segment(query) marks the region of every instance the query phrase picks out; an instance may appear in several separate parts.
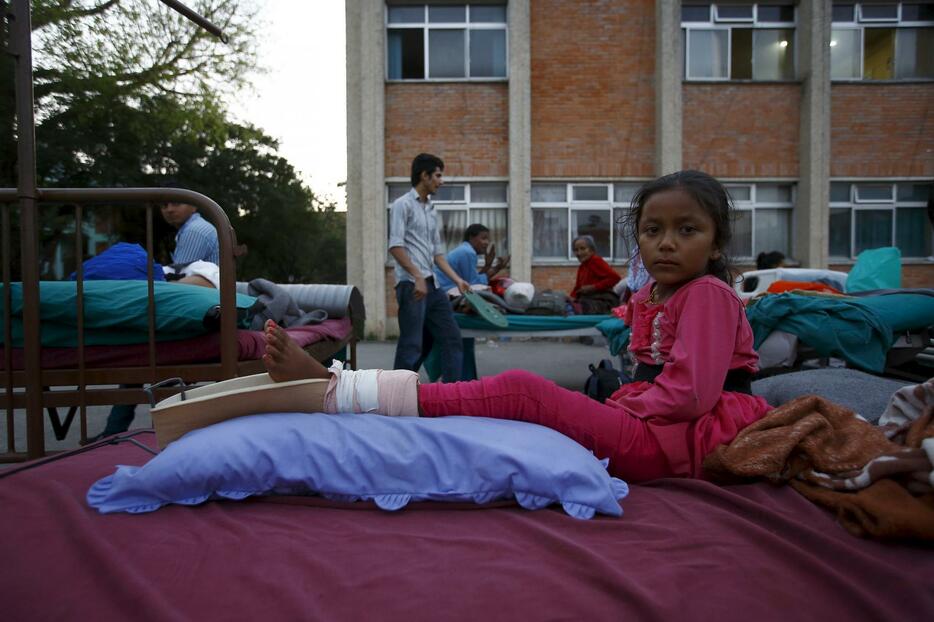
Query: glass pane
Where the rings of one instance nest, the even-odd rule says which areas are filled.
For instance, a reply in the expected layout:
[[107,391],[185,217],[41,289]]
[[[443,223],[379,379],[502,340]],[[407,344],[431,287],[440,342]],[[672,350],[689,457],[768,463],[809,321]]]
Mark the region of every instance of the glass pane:
[[605,186],[572,186],[572,196],[574,201],[608,201],[608,188]]
[[410,184],[404,183],[393,183],[388,185],[388,201],[390,204],[400,197],[407,193],[412,188]]
[[756,227],[756,247],[753,254],[757,255],[762,252],[778,251],[787,256],[791,254],[791,209],[757,209],[755,221]]
[[717,5],[717,19],[747,19],[751,20],[753,16],[753,9],[752,5]]
[[895,28],[867,28],[863,30],[864,36],[864,78],[880,80],[892,78],[894,74]]
[[470,30],[470,76],[475,77],[506,77],[506,30]]
[[790,29],[757,29],[754,34],[753,63],[753,77],[757,80],[790,80],[794,78],[794,31]]
[[860,6],[860,16],[861,20],[886,19],[896,20],[898,16],[898,9],[897,4],[868,4],[862,3]]
[[854,210],[855,216],[855,246],[854,253],[857,255],[864,250],[875,248],[892,246],[892,210],[887,209],[879,210]]
[[531,203],[567,203],[567,188],[565,184],[532,184],[531,191]]
[[619,203],[630,204],[633,198],[640,188],[641,188],[642,184],[614,184],[614,202]]
[[852,255],[850,246],[851,240],[851,218],[852,210],[848,208],[844,209],[830,209],[829,226],[829,255],[832,257],[839,257],[850,258]]
[[747,202],[751,200],[751,187],[747,185],[739,186],[733,186],[727,185],[724,187],[734,202]]
[[458,29],[452,30],[429,30],[429,78],[454,78],[465,77],[465,60],[464,55],[465,31]]
[[757,9],[757,20],[760,22],[794,22],[794,7],[787,5],[759,5]]
[[470,8],[470,22],[475,23],[506,23],[506,6],[482,6],[472,5]]
[[849,203],[851,199],[850,190],[850,184],[847,182],[831,182],[830,187],[830,202],[842,202]]
[[572,215],[573,223],[572,238],[582,235],[588,235],[593,238],[599,255],[605,257],[610,257],[610,236],[612,228],[610,210],[573,210]]
[[430,23],[462,23],[466,22],[466,6],[429,6],[428,17]]
[[387,39],[388,61],[388,78],[392,80],[399,79],[424,79],[424,60],[423,29],[389,29]]
[[922,184],[899,183],[897,186],[897,200],[900,202],[926,202],[929,198],[931,191],[932,185],[928,183]]
[[790,203],[792,199],[791,185],[782,184],[758,184],[756,188],[756,199],[757,203]]
[[896,78],[902,79],[919,78],[934,78],[934,28],[902,28],[897,31],[896,44]]
[[732,28],[731,53],[731,64],[730,77],[735,80],[748,79],[753,79],[753,68],[752,54],[753,44],[753,30],[748,28]]
[[745,258],[752,257],[752,210],[738,210],[734,212],[733,230],[733,234],[728,251],[729,255],[733,258]]
[[688,60],[688,78],[727,78],[727,54],[729,30],[690,30],[688,36],[687,56]]
[[831,79],[861,79],[860,68],[860,57],[859,53],[860,31],[855,29],[833,29],[830,42],[831,66]]
[[892,184],[857,184],[855,197],[857,201],[863,202],[874,201],[893,201],[893,188]]
[[855,17],[855,6],[852,4],[834,4],[832,11],[832,22],[853,22]]
[[533,221],[533,256],[539,258],[565,258],[569,257],[568,248],[568,211],[564,209],[532,209]]
[[475,209],[470,210],[471,223],[479,223],[484,225],[490,229],[490,243],[495,245],[495,249],[497,256],[501,256],[509,254],[507,233],[508,223],[508,210],[505,208],[495,208]]
[[710,22],[710,5],[682,5],[681,10],[681,22]]
[[896,245],[905,257],[929,257],[932,252],[931,227],[928,221],[925,208],[897,208],[896,213]]
[[425,19],[424,10],[424,5],[411,6],[392,6],[388,7],[388,23],[424,23]]
[[626,222],[629,212],[628,208],[613,208],[614,256],[617,259],[627,260],[630,256],[632,250],[635,246],[635,242],[627,233]]
[[442,226],[441,235],[446,251],[452,250],[460,244],[463,240],[463,233],[467,226],[467,210],[456,210],[444,209],[438,211]]
[[470,185],[472,203],[505,203],[508,201],[507,194],[507,186],[506,182],[498,183],[474,183]]
[[442,185],[432,197],[433,202],[465,202],[465,187],[462,185]]
[[913,21],[934,21],[934,4],[914,4],[902,3],[902,13],[901,18],[902,22]]

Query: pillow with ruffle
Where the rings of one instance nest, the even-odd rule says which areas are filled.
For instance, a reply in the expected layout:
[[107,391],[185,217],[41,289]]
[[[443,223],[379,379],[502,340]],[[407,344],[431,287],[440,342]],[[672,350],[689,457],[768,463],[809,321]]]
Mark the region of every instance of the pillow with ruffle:
[[511,498],[530,511],[558,503],[571,517],[590,519],[597,513],[620,517],[622,510],[618,501],[628,495],[628,485],[606,473],[607,460],[600,461],[579,444],[556,431],[531,423],[474,417],[417,418],[356,414],[341,415],[285,413],[241,417],[187,433],[141,467],[118,465],[116,472],[94,483],[87,494],[87,502],[102,513],[154,511],[167,504],[195,505],[213,499],[239,500],[254,495],[283,494],[316,494],[339,501],[372,500],[381,510],[399,510],[411,501],[444,501],[485,503]]

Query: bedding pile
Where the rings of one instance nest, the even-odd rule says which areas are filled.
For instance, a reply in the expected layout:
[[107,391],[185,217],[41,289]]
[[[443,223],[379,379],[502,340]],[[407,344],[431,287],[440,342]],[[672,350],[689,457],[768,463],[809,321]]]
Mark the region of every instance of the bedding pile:
[[727,446],[720,446],[704,460],[704,473],[709,479],[720,482],[763,479],[776,483],[787,483],[808,499],[835,512],[839,522],[854,535],[886,539],[934,540],[934,383],[930,382],[901,389],[876,427],[845,408],[817,396],[802,396],[772,411],[764,418],[746,428]]

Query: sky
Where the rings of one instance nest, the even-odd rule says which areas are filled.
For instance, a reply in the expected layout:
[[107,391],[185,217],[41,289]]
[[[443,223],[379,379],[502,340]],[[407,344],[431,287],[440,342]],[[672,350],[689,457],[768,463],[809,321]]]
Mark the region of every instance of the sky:
[[337,184],[346,180],[345,23],[344,0],[261,0],[259,19],[259,61],[268,71],[253,76],[254,91],[246,91],[229,101],[231,111],[238,120],[250,122],[281,142],[279,154],[288,159],[315,194],[324,200],[337,202],[339,209],[346,209],[344,189]]

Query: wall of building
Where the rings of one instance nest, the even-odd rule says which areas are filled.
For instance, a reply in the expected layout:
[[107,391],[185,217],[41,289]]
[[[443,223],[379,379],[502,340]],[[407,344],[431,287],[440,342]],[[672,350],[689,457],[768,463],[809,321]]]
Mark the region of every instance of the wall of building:
[[531,177],[651,177],[654,169],[654,45],[655,17],[653,0],[635,0],[630,2],[539,0],[531,4]]
[[387,177],[399,176],[409,178],[412,158],[420,152],[434,153],[445,161],[445,173],[450,176],[508,176],[508,85],[504,83],[433,83],[387,83],[385,90],[385,173]]
[[831,175],[837,177],[867,177],[934,176],[934,83],[892,84],[861,84],[834,84],[831,88]]
[[800,86],[796,84],[777,84],[727,83],[705,84],[690,83],[683,86],[683,166],[704,171],[719,177],[797,177],[800,105]]

